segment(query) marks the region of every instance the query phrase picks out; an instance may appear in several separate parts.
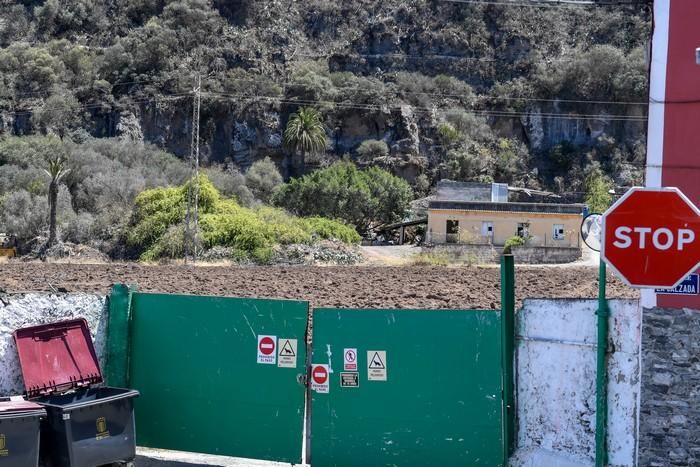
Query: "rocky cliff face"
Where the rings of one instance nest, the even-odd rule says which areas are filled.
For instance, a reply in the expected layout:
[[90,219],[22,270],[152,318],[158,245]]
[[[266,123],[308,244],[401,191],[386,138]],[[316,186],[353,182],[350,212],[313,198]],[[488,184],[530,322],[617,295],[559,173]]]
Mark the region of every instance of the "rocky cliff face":
[[[475,115],[488,125],[473,122],[457,130],[471,140],[512,139],[526,144],[536,164],[546,164],[547,154],[562,142],[587,150],[595,148],[601,136],[612,139],[624,149],[644,140],[644,106],[613,104],[646,100],[646,70],[643,55],[651,20],[644,6],[548,8],[463,4],[429,0],[401,1],[346,0],[340,4],[311,0],[289,2],[270,0],[266,2],[207,0],[85,2],[68,0],[59,9],[55,0],[14,2],[0,13],[0,86],[4,83],[8,92],[0,92],[0,134],[23,135],[50,129],[39,126],[34,116],[50,94],[73,95],[84,109],[81,131],[97,137],[112,136],[148,141],[184,158],[190,153],[192,96],[188,96],[194,50],[203,50],[206,75],[200,125],[202,158],[209,163],[231,162],[246,170],[254,161],[269,156],[278,163],[286,177],[298,175],[316,166],[291,156],[283,147],[283,132],[289,116],[304,104],[322,110],[329,145],[321,163],[355,153],[365,139],[383,140],[391,150],[386,165],[411,181],[422,172],[438,178],[449,154],[441,128],[450,112]],[[476,128],[487,128],[488,134],[476,135]]]
[[[370,139],[385,141],[394,156],[405,159],[393,169],[395,173],[411,181],[427,167],[436,164],[442,149],[436,131],[436,117],[428,115],[416,115],[408,105],[395,109],[373,112],[343,111],[330,114],[326,121],[328,140],[327,160],[336,160],[348,154],[356,158],[356,150],[363,141]],[[269,157],[276,161],[286,177],[299,175],[314,166],[307,166],[283,148],[283,131],[291,110],[272,105],[252,111],[237,111],[226,105],[204,103],[207,113],[201,124],[202,142],[200,149],[203,161],[210,163],[232,162],[246,170],[254,161]],[[626,110],[630,120],[619,120],[603,108],[587,118],[568,118],[552,117],[553,108],[533,107],[520,117],[490,117],[489,122],[497,136],[517,139],[527,143],[533,154],[544,154],[555,146],[565,142],[584,147],[595,147],[600,136],[612,137],[622,145],[642,139],[646,129],[644,106],[636,106]],[[104,136],[120,136],[153,143],[185,159],[190,154],[191,98],[181,103],[146,104],[139,107],[137,112],[126,111],[108,115],[109,123],[105,122],[100,126],[112,129]],[[29,129],[26,125],[10,118],[0,120],[6,131],[21,134]]]

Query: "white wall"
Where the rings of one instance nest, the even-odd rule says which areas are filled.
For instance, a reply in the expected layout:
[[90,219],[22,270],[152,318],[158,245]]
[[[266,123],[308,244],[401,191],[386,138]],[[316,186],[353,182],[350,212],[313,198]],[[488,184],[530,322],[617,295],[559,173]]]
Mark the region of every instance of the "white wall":
[[[516,332],[519,337],[516,342],[516,375],[518,410],[518,451],[511,465],[517,466],[578,467],[594,465],[595,452],[596,368],[596,300],[526,300],[516,319]],[[608,370],[608,436],[609,466],[636,466],[636,445],[640,375],[641,309],[636,300],[611,300]]]
[[105,310],[106,300],[104,296],[89,294],[61,294],[29,293],[27,294],[6,294],[0,295],[0,396],[16,395],[24,393],[24,387],[16,349],[11,333],[20,328],[76,318],[84,318],[88,321],[97,353],[102,363],[106,336],[107,314]]

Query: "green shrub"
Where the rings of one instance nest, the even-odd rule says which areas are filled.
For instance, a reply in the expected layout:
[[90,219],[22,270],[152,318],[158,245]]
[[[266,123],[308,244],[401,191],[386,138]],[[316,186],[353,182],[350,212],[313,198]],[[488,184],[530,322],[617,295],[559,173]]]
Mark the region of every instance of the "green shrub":
[[385,157],[389,154],[389,148],[385,141],[369,139],[362,142],[359,146],[357,150],[358,155],[361,161],[367,163],[372,163],[373,160],[378,158]]
[[141,255],[141,260],[146,261],[153,261],[164,258],[173,259],[183,257],[185,252],[185,230],[183,224],[171,225],[162,236]]
[[519,236],[513,236],[507,240],[504,244],[503,253],[506,254],[512,254],[512,250],[516,247],[523,246],[526,244],[526,238]]
[[361,238],[355,229],[339,221],[333,221],[329,219],[321,217],[309,217],[305,218],[301,218],[298,222],[302,223],[305,231],[320,239],[335,239],[350,244],[355,244],[360,242]]
[[256,263],[261,264],[270,264],[274,254],[273,248],[268,246],[269,247],[260,247],[253,250],[252,254],[252,258]]
[[612,180],[598,169],[594,171],[586,177],[584,184],[586,190],[585,203],[588,205],[590,212],[603,214],[609,208],[613,200],[611,192],[614,187]]
[[265,203],[269,203],[276,188],[283,183],[283,179],[274,162],[268,156],[265,159],[254,162],[245,175],[245,182],[247,186],[257,199]]
[[445,122],[439,124],[437,129],[441,140],[443,144],[447,146],[451,146],[459,140],[461,133],[449,123]]
[[416,254],[410,259],[410,264],[414,266],[447,266],[449,263],[449,256],[447,252],[441,251],[423,251]]
[[[265,207],[254,209],[242,207],[232,199],[224,198],[203,174],[199,180],[199,238],[204,248],[229,247],[237,256],[236,261],[250,258],[259,263],[268,263],[273,256],[273,247],[282,244],[311,243],[316,239],[334,238],[349,243],[359,243],[359,235],[350,227],[339,222],[321,218],[296,218],[277,208]],[[191,181],[182,186],[147,190],[137,196],[132,225],[128,228],[127,241],[129,246],[139,252],[142,260],[154,260],[165,257],[171,258],[184,256],[184,225],[187,207],[187,192]]]
[[276,204],[300,216],[319,216],[331,219],[340,219],[354,226],[360,232],[364,232],[371,225],[395,222],[402,219],[413,197],[412,189],[406,181],[397,177],[382,169],[373,167],[361,172],[352,162],[341,161],[298,179],[293,179],[278,190],[273,198]]

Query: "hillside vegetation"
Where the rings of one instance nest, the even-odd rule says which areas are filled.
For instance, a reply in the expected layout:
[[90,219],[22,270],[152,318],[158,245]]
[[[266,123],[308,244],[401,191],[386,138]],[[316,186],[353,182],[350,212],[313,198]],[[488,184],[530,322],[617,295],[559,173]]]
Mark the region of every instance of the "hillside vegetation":
[[[213,185],[243,206],[273,201],[301,215],[318,214],[289,199],[302,193],[302,181],[292,182],[284,191],[290,198],[273,196],[282,179],[301,176],[345,158],[364,171],[381,167],[411,184],[415,195],[425,195],[439,178],[501,182],[555,191],[570,201],[583,201],[590,186],[627,186],[640,183],[645,154],[644,139],[647,92],[646,48],[650,27],[649,5],[521,7],[512,5],[455,3],[441,0],[254,1],[250,0],[26,0],[4,2],[0,12],[0,158],[1,232],[23,223],[32,234],[45,228],[46,188],[41,165],[30,161],[58,147],[67,152],[72,168],[59,191],[58,206],[64,206],[64,238],[109,242],[108,250],[125,252],[124,230],[139,192],[159,186],[181,186],[189,177],[189,168],[166,153],[185,159],[190,152],[195,75],[202,75],[201,154]],[[319,139],[320,151],[305,152],[285,143],[289,118],[303,107],[317,109],[325,138]],[[369,223],[360,216],[350,222],[361,232]],[[344,212],[335,205],[323,207],[321,214]],[[113,217],[95,225],[94,217]],[[403,187],[397,193],[402,200],[407,192]],[[118,177],[124,184],[107,183]]]

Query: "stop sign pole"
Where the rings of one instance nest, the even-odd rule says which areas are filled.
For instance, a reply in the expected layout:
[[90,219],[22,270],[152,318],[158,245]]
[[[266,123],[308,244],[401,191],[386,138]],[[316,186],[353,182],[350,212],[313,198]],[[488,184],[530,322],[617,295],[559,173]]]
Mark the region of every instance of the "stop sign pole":
[[603,239],[601,243],[601,257],[629,286],[637,288],[673,288],[681,282],[700,265],[700,210],[677,188],[632,188],[603,214],[602,223]]
[[607,464],[607,379],[606,362],[609,310],[605,296],[606,280],[606,263],[630,286],[638,288],[650,287],[673,288],[700,264],[700,211],[678,188],[633,188],[626,193],[602,215],[601,259],[599,273],[599,303],[597,315],[596,441],[595,466],[601,467]]

